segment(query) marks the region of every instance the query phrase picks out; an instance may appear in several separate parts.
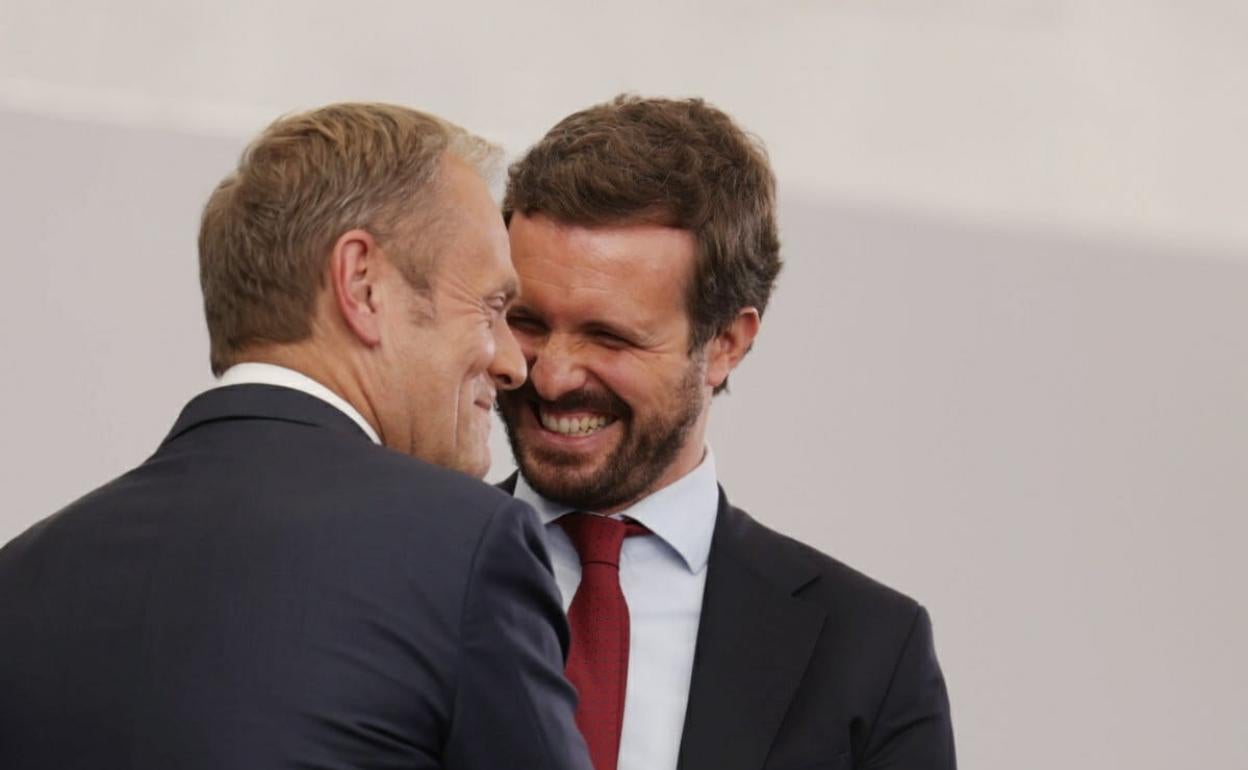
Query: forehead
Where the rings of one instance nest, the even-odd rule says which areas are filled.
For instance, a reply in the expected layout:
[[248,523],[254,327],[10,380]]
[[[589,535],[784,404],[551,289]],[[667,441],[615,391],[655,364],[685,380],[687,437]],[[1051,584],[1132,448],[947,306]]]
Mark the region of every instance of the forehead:
[[522,284],[522,304],[553,306],[598,314],[627,313],[649,316],[684,315],[686,288],[693,276],[695,241],[690,231],[658,225],[638,224],[587,227],[563,224],[541,215],[525,216],[518,213],[512,217],[509,229],[512,256]]
[[471,166],[449,155],[444,161],[435,217],[439,220],[431,228],[433,242],[440,243],[439,253],[434,256],[434,282],[469,283],[481,291],[493,291],[509,287],[514,290],[515,274],[509,255],[509,242],[500,212],[484,181]]

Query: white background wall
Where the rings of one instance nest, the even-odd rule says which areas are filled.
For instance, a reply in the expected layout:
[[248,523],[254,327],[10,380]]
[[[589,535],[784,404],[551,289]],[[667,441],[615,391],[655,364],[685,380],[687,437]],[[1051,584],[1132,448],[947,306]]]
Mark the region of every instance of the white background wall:
[[[278,113],[340,99],[387,99],[435,111],[520,150],[566,113],[621,92],[707,96],[767,140],[780,181],[786,269],[758,345],[715,408],[712,440],[729,494],[759,517],[916,596],[933,610],[940,655],[950,683],[963,768],[1248,767],[1248,570],[1241,552],[1248,537],[1248,200],[1248,5],[1227,0],[950,0],[635,2],[609,7],[550,2],[461,4],[288,2],[201,4],[0,0],[0,213],[5,295],[0,305],[0,542],[149,454],[187,397],[209,383],[193,246],[200,205],[249,137]],[[511,466],[500,438],[494,477]]]

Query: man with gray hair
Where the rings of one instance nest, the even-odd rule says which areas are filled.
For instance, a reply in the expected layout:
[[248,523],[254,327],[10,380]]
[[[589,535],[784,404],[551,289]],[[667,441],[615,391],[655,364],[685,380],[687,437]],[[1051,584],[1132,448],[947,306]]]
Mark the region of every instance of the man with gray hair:
[[191,400],[151,459],[29,529],[0,551],[0,766],[8,770],[259,768],[534,768],[588,770],[588,755],[573,721],[574,693],[561,674],[568,632],[533,511],[476,479],[488,469],[489,414],[498,393],[521,385],[527,368],[504,318],[517,292],[506,231],[482,175],[497,154],[489,144],[436,117],[385,104],[341,104],[277,120],[254,142],[205,207],[199,241],[200,270],[213,370],[221,385]]

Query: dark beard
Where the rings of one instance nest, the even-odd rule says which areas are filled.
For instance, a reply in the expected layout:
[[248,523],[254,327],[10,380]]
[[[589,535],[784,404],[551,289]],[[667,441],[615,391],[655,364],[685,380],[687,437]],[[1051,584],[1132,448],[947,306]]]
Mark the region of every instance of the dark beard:
[[653,491],[652,486],[671,465],[686,441],[704,406],[700,385],[703,368],[695,364],[690,366],[678,386],[676,412],[659,416],[645,423],[636,423],[632,410],[613,393],[579,391],[567,394],[547,406],[564,409],[583,408],[614,416],[625,423],[625,435],[599,470],[588,476],[576,470],[583,456],[546,449],[535,449],[524,444],[516,426],[522,409],[532,409],[542,401],[529,382],[514,391],[499,393],[498,406],[517,465],[531,487],[545,498],[578,510],[601,511],[629,504]]

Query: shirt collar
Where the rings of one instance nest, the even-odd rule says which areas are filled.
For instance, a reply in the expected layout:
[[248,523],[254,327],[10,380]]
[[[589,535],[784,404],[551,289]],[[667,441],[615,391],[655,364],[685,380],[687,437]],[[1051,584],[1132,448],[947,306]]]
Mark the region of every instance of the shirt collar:
[[[719,494],[714,456],[708,446],[700,464],[685,476],[612,516],[625,517],[640,522],[677,552],[691,572],[699,573],[706,567],[718,509]],[[529,485],[523,474],[518,474],[514,496],[532,506],[546,525],[576,509],[544,498]]]
[[354,421],[376,445],[381,443],[376,431],[350,403],[321,383],[295,370],[272,364],[256,362],[244,362],[233,366],[226,370],[218,380],[217,387],[245,384],[259,384],[285,387],[296,390],[323,400],[341,411]]

